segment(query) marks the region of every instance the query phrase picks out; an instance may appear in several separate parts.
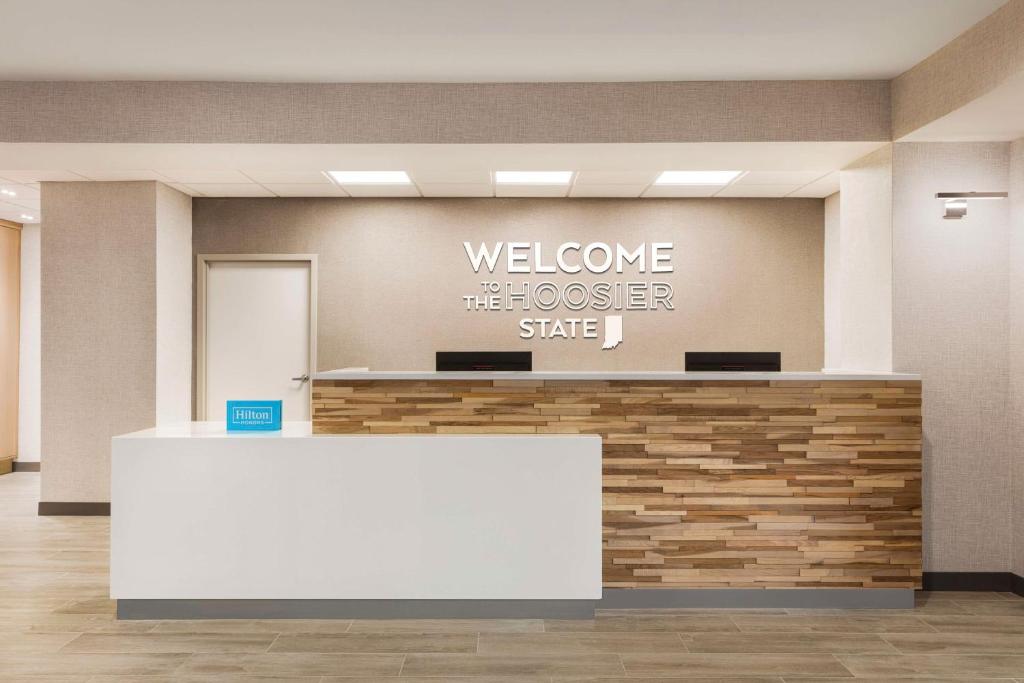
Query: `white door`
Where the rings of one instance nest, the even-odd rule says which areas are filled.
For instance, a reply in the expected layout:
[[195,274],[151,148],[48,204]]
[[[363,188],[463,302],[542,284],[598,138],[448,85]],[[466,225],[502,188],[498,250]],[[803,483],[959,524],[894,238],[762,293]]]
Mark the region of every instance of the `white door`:
[[283,420],[310,420],[311,263],[307,261],[207,261],[205,321],[205,420],[225,420],[227,400],[283,400]]

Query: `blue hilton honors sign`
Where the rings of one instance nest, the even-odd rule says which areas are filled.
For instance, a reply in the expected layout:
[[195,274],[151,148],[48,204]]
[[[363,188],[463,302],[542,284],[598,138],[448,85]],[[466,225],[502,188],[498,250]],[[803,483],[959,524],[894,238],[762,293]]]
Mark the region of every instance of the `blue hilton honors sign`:
[[[505,265],[503,278],[480,281],[481,292],[462,296],[467,311],[501,311],[521,313],[518,336],[522,339],[579,339],[601,341],[601,349],[611,350],[623,343],[623,311],[673,311],[673,288],[670,282],[654,275],[673,273],[671,242],[643,242],[631,248],[619,244],[566,242],[546,251],[540,242],[497,242],[490,245],[482,242],[478,249],[471,242],[464,242],[463,247],[474,272],[492,278],[501,274],[499,264]],[[555,282],[547,279],[526,278],[530,275],[559,273],[571,276],[586,273],[587,279]],[[608,279],[593,281],[592,275],[598,275]]]
[[278,400],[250,401],[240,401],[228,400],[227,405],[227,431],[276,431],[282,429],[282,401]]

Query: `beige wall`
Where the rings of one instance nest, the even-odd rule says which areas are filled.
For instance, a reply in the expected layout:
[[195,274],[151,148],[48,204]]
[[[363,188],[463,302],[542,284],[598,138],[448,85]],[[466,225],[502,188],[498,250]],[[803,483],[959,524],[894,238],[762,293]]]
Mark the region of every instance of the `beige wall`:
[[1008,188],[1009,144],[1003,143],[898,143],[894,145],[893,172],[894,369],[921,373],[923,378],[925,485],[925,569],[929,571],[1009,571],[1015,532],[1012,526],[1009,388],[1009,203],[1005,201],[971,201],[965,221],[944,220],[942,202],[934,197],[936,192],[966,190],[1002,191]]
[[892,181],[892,146],[888,145],[841,170],[839,199],[840,213],[837,286],[839,290],[832,302],[842,312],[833,328],[839,336],[838,341],[828,340],[838,358],[836,369],[855,370],[888,371],[892,369]]
[[839,279],[841,271],[842,255],[840,239],[841,228],[840,219],[840,194],[837,192],[824,199],[824,285],[823,289],[824,301],[824,368],[837,369],[842,367],[841,289]]
[[1010,381],[1011,405],[1009,423],[1011,438],[1011,449],[1014,511],[1014,572],[1024,577],[1024,138],[1012,143],[1010,157],[1010,302]]
[[156,309],[156,416],[156,424],[176,423],[191,420],[192,306],[192,201],[191,197],[159,183],[156,187]]
[[40,462],[40,354],[41,350],[40,327],[40,224],[27,224],[22,227],[21,240],[21,292],[19,374],[18,447],[18,460],[25,462]]
[[[43,222],[41,227],[42,351],[42,449],[46,462],[43,469],[41,499],[45,502],[109,502],[109,456],[111,436],[153,426],[156,420],[158,367],[169,367],[161,359],[157,341],[158,319],[158,271],[167,256],[158,254],[158,230],[167,229],[168,221],[188,233],[187,201],[166,196],[171,191],[153,182],[123,183],[42,183]],[[177,265],[177,288],[185,288],[190,299],[189,268]],[[161,326],[165,333],[189,338],[187,319],[177,331]],[[189,414],[188,395],[184,395],[179,414]],[[191,377],[187,374],[177,382],[187,387]],[[185,249],[177,249],[178,260],[188,257]],[[177,216],[164,214],[178,207]]]
[[0,82],[0,142],[233,143],[384,143],[567,143],[765,141],[888,141],[891,111],[888,81],[871,81],[751,81],[612,83],[215,83],[193,82]]
[[[533,350],[536,369],[681,369],[684,350],[780,350],[787,370],[818,370],[823,363],[822,300],[823,201],[810,199],[613,200],[479,199],[393,200],[345,199],[195,199],[194,246],[196,253],[319,253],[319,294],[318,369],[365,365],[377,369],[432,369],[436,350],[483,349]],[[520,313],[466,311],[462,295],[479,293],[483,275],[474,273],[463,250],[462,242],[542,241],[549,250],[564,241],[674,242],[674,272],[663,277],[674,285],[674,311],[624,311],[625,343],[614,351],[602,351],[598,340],[522,340],[518,338]],[[502,264],[497,280],[569,282],[577,276],[505,276]]]

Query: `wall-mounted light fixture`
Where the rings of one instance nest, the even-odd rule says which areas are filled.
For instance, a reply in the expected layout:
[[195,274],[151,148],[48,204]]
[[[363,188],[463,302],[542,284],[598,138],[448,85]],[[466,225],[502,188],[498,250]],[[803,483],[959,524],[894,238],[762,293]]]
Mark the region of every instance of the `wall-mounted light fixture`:
[[1008,192],[940,192],[936,194],[936,198],[943,199],[945,211],[943,218],[959,220],[967,216],[967,199],[996,199],[1007,198]]

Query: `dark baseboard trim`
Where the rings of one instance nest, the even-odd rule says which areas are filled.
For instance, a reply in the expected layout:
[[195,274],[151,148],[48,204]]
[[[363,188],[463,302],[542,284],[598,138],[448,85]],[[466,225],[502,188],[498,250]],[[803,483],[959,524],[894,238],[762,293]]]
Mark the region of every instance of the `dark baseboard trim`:
[[111,504],[108,502],[48,502],[40,501],[38,504],[38,516],[110,516]]
[[38,461],[32,462],[15,460],[13,463],[13,472],[40,472],[41,463]]
[[1024,578],[1011,572],[923,572],[923,589],[930,591],[975,591],[1012,592],[1024,597]]
[[869,609],[911,609],[914,605],[914,590],[910,588],[903,589],[879,588],[849,588],[762,589],[727,588],[667,589],[626,589],[604,588],[602,600],[596,605],[600,609],[730,608]]
[[513,618],[594,619],[595,600],[514,600],[410,599],[406,600],[342,599],[117,599],[116,604],[117,618],[122,620],[187,619],[449,619],[481,618],[492,619]]

